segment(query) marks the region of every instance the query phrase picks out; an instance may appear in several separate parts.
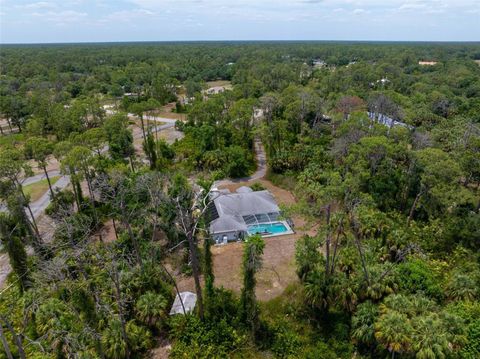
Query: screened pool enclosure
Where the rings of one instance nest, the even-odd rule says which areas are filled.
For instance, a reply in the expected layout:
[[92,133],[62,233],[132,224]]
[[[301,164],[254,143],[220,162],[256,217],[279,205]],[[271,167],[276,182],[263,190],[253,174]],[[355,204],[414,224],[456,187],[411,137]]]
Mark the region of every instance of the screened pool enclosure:
[[268,191],[253,191],[247,187],[240,187],[234,194],[227,191],[212,191],[212,201],[209,209],[210,229],[210,233],[215,242],[219,244],[234,241],[241,240],[250,235],[259,234],[266,237],[288,234],[293,233],[291,222],[283,217],[279,208],[272,194]]

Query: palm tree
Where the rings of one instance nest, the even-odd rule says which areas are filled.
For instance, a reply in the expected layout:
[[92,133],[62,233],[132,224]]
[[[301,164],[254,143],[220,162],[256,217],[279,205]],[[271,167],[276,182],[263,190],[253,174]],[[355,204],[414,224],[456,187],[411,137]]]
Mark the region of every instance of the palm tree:
[[250,326],[252,335],[254,338],[258,330],[259,323],[258,316],[258,309],[255,294],[256,280],[255,275],[262,265],[262,257],[265,243],[259,235],[256,235],[248,238],[245,242],[243,256],[243,287],[241,295],[240,310],[240,315],[244,323]]
[[109,324],[102,334],[102,346],[104,349],[106,355],[110,358],[129,358],[129,350],[128,343],[123,339],[122,332],[121,324],[119,320],[113,319]]
[[454,273],[450,279],[447,288],[447,292],[450,299],[457,301],[459,300],[472,301],[479,297],[480,291],[477,286],[474,278],[472,275],[461,273]]
[[147,325],[151,327],[156,326],[159,320],[165,317],[165,311],[167,307],[168,303],[166,298],[160,294],[155,293],[151,291],[148,291],[140,297],[137,301],[135,306],[135,310],[139,319]]
[[376,341],[375,336],[375,331],[374,324],[379,314],[377,305],[376,305],[370,301],[368,301],[359,305],[355,314],[352,319],[352,337],[356,342],[364,344],[368,346],[373,347]]
[[391,352],[393,358],[395,357],[395,353],[400,353],[408,351],[412,341],[413,328],[409,320],[408,316],[396,311],[388,310],[383,314],[381,315],[375,326],[375,337],[378,341],[382,345]]
[[447,332],[443,322],[435,312],[426,316],[417,317],[412,320],[412,323],[415,329],[412,344],[412,348],[415,352],[418,359],[428,359],[445,358],[446,356],[451,350]]

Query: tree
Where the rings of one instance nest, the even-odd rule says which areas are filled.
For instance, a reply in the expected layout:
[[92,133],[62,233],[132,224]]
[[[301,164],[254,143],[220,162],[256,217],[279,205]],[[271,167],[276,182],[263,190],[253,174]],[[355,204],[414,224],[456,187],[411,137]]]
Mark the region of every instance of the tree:
[[394,358],[396,353],[400,353],[407,352],[411,345],[411,337],[413,333],[413,329],[406,315],[395,311],[393,312],[385,312],[375,324],[375,336],[379,342],[386,347]]
[[27,232],[23,226],[22,222],[16,222],[10,213],[0,213],[0,236],[1,242],[9,256],[10,264],[20,284],[21,291],[28,289],[31,285],[28,265],[27,260],[27,254],[23,243],[22,242],[22,238]]
[[95,197],[93,189],[92,182],[93,176],[91,168],[92,162],[92,152],[87,148],[83,146],[75,146],[68,152],[62,163],[63,166],[71,171],[70,175],[74,180],[79,182],[83,178],[86,180],[89,193],[89,199],[96,218],[95,201]]
[[439,149],[433,148],[428,148],[417,151],[415,155],[419,173],[419,183],[417,193],[410,209],[407,226],[413,218],[418,206],[422,203],[421,199],[428,196],[428,200],[423,202],[423,207],[430,216],[442,209],[452,205],[459,205],[466,202],[470,202],[471,198],[467,190],[459,186],[460,183],[461,171],[458,163],[452,159],[449,154]]
[[83,133],[81,136],[82,138],[82,145],[83,145],[95,152],[96,152],[99,157],[105,149],[106,140],[106,134],[104,128],[91,128]]
[[202,193],[194,195],[185,178],[179,175],[174,177],[169,189],[169,194],[173,198],[176,208],[176,219],[178,224],[186,238],[188,243],[192,269],[197,297],[197,301],[200,319],[204,320],[204,310],[202,290],[200,283],[200,266],[197,243],[197,232],[199,228],[199,224],[203,215],[207,208],[208,193],[201,198]]
[[345,120],[347,120],[352,112],[354,112],[362,110],[365,106],[364,101],[360,98],[356,96],[344,96],[338,100],[337,105],[337,111],[343,114],[344,121]]
[[53,143],[46,139],[42,137],[31,137],[26,142],[24,151],[27,156],[35,160],[39,166],[43,169],[45,175],[48,183],[51,197],[54,200],[55,196],[48,173],[47,168],[47,160],[49,156],[53,153]]
[[83,199],[82,189],[80,183],[80,177],[75,173],[75,169],[74,165],[67,161],[67,156],[73,148],[73,144],[68,141],[60,141],[55,145],[54,150],[54,156],[59,162],[64,163],[66,167],[62,170],[71,174],[70,179],[72,183],[72,187],[76,204],[79,211],[82,207]]
[[358,306],[355,314],[352,318],[352,337],[358,344],[365,345],[372,350],[374,350],[376,342],[375,335],[375,330],[374,325],[379,313],[378,312],[378,306],[370,301],[366,301]]
[[159,320],[164,319],[166,314],[165,312],[167,308],[168,302],[161,294],[154,293],[154,292],[149,291],[144,294],[140,296],[135,305],[135,310],[140,320],[147,325],[151,327],[158,327]]
[[389,116],[396,120],[401,120],[403,117],[403,113],[401,108],[394,102],[388,97],[384,94],[378,94],[371,97],[368,102],[368,106],[369,112],[373,113],[375,120],[378,120],[380,116]]
[[126,115],[122,114],[117,114],[110,117],[105,121],[104,128],[109,146],[109,150],[110,154],[113,159],[120,159],[129,158],[133,169],[133,163],[132,156],[134,155],[133,138],[131,131],[128,128],[128,119]]
[[240,302],[240,318],[249,328],[252,336],[255,338],[259,328],[259,310],[257,305],[255,292],[256,282],[256,274],[262,265],[262,257],[265,244],[261,236],[258,235],[252,236],[245,240],[244,245],[242,269],[243,275],[243,285]]
[[[27,175],[31,173],[31,169],[25,161],[20,151],[8,149],[0,152],[0,181],[6,185],[1,194],[3,199],[7,200],[7,204],[10,209],[10,212],[28,228],[33,240],[34,247],[38,254],[43,254],[43,245],[40,233],[32,210],[29,204],[29,199],[24,193],[21,181],[22,175]],[[25,212],[25,208],[29,211],[29,217]]]
[[151,132],[149,132],[146,137],[146,139],[143,145],[144,152],[145,152],[150,163],[150,169],[156,169],[157,163],[157,154],[155,141]]
[[451,353],[453,349],[463,345],[465,338],[465,330],[461,319],[457,316],[441,311],[434,302],[420,295],[408,296],[397,294],[387,297],[380,306],[380,315],[375,324],[375,336],[378,342],[391,352],[393,358],[397,353],[415,354],[416,357],[424,359],[430,358],[445,357]]

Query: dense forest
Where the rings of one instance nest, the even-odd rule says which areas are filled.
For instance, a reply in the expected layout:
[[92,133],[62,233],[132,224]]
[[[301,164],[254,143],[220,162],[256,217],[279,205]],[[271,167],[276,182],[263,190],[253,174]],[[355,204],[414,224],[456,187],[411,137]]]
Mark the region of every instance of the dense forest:
[[[132,358],[155,357],[155,349],[167,345],[171,358],[472,358],[480,358],[480,43],[458,43],[196,42],[53,45],[1,45],[0,50],[0,247],[11,269],[0,289],[0,358]],[[270,239],[252,235],[243,242],[238,292],[216,284],[208,217],[210,191],[218,180],[248,177],[257,169],[255,141],[264,144],[268,167],[265,181],[294,195],[295,203],[282,208],[287,216],[302,218],[303,235],[296,240],[292,260],[296,277],[280,295],[267,301],[258,300],[258,274],[267,259],[262,257]],[[168,315],[179,288],[179,279],[191,277],[198,304],[190,315]],[[31,184],[36,176],[42,177],[49,204],[41,212]],[[155,124],[154,116],[173,118],[175,139],[159,137],[169,123]],[[220,91],[209,92],[216,83],[229,84]],[[103,236],[106,227],[113,228],[113,239]]]

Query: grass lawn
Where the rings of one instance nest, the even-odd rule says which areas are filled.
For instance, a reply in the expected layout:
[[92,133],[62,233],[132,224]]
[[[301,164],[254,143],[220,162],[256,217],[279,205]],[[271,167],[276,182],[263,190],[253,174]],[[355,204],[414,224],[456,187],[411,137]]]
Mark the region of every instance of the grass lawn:
[[[30,195],[31,202],[35,202],[36,201],[41,197],[48,191],[49,191],[48,183],[47,179],[44,179],[37,182],[23,187],[24,192],[26,195]],[[52,186],[57,182],[60,177],[56,176],[57,177],[50,177],[50,181]]]

